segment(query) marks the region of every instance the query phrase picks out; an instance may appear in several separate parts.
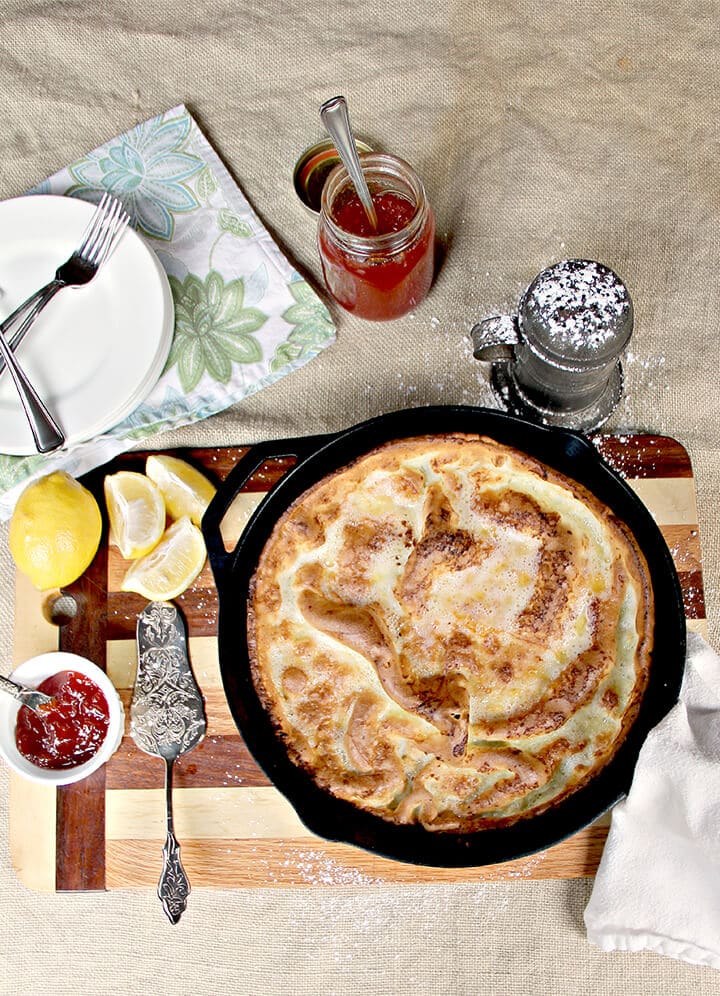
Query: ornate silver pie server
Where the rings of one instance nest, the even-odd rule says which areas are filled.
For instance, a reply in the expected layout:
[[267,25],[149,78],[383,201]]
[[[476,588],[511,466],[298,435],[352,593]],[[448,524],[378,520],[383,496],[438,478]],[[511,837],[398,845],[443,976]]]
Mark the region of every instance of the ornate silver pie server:
[[140,750],[165,760],[166,770],[165,784],[166,800],[167,834],[163,850],[163,868],[158,885],[158,895],[170,922],[177,923],[186,908],[191,885],[180,860],[180,846],[174,834],[172,808],[172,768],[177,757],[195,747],[207,731],[202,697],[193,677],[188,658],[185,624],[179,611],[172,603],[152,601],[139,616],[137,626],[138,666],[131,709],[131,733]]

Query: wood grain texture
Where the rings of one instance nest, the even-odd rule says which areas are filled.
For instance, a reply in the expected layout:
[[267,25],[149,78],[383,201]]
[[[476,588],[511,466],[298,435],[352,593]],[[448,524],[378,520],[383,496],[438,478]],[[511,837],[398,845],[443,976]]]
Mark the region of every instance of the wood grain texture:
[[[182,861],[192,882],[211,887],[234,888],[261,887],[364,885],[429,882],[442,883],[523,879],[578,878],[591,876],[597,868],[607,834],[606,826],[598,826],[583,831],[561,844],[531,856],[498,865],[458,869],[429,868],[390,860],[353,847],[312,837],[307,839],[196,839],[182,842]],[[113,839],[107,842],[106,860],[108,888],[153,887],[158,879],[158,845],[154,841]]]
[[57,845],[56,840],[57,813],[56,806],[57,793],[53,786],[31,781],[11,770],[9,786],[9,847],[12,864],[20,881],[28,888],[38,892],[54,892],[56,888]]
[[594,444],[606,462],[622,476],[630,479],[635,478],[676,477],[688,478],[692,476],[692,469],[688,453],[682,444],[671,437],[648,434],[640,435],[599,435],[592,438]]
[[[607,835],[608,817],[540,854],[499,865],[467,869],[435,869],[408,865],[316,837],[304,828],[289,805],[256,764],[237,731],[225,698],[217,653],[217,596],[207,564],[194,586],[177,600],[187,620],[191,662],[205,701],[209,728],[204,742],[176,764],[174,805],[184,864],[195,887],[289,886],[508,880],[519,878],[573,878],[594,874]],[[163,837],[163,764],[138,750],[126,732],[119,749],[96,778],[57,792],[31,806],[23,805],[33,794],[17,790],[11,794],[11,852],[19,877],[33,889],[156,888]],[[665,538],[679,574],[689,627],[702,632],[706,621],[692,465],[683,446],[666,436],[596,437],[598,449],[648,505]],[[60,644],[105,665],[127,707],[131,699],[136,666],[135,633],[137,615],[146,603],[140,596],[119,591],[126,565],[117,550],[104,544],[90,572],[73,591],[80,608],[75,619],[60,630]],[[294,463],[290,458],[268,462],[233,504],[223,524],[224,545],[231,550],[263,493]],[[18,577],[16,623],[18,660],[48,649],[55,628],[46,623],[26,625],[40,613],[41,599]],[[178,451],[178,455],[206,470],[219,484],[248,450],[227,447]],[[96,490],[109,469],[144,469],[145,454],[125,454],[93,477]],[[34,840],[42,845],[36,862],[22,842]]]
[[[271,784],[263,771],[257,766],[236,729],[230,736],[209,736],[191,752],[181,757],[173,767],[173,785],[178,788],[190,786],[214,786],[220,788],[236,785],[251,786],[263,786]],[[117,752],[106,765],[107,789],[138,787],[143,788],[160,788],[164,783],[164,768],[160,760],[155,763],[140,751],[131,738],[125,736]],[[208,695],[203,691],[207,708]]]
[[81,781],[57,788],[56,813],[56,872],[55,887],[57,891],[96,891],[105,889],[104,843],[105,839],[105,769],[101,768]]
[[[105,766],[83,780],[57,789],[56,832],[56,890],[61,891],[92,891],[105,889],[104,843],[105,827]],[[107,543],[104,536],[99,549],[88,571],[65,591],[76,602],[77,612],[59,630],[59,650],[77,653],[91,660],[104,670],[106,665],[106,600],[104,595],[107,575]],[[93,481],[96,490],[102,481],[96,476]]]

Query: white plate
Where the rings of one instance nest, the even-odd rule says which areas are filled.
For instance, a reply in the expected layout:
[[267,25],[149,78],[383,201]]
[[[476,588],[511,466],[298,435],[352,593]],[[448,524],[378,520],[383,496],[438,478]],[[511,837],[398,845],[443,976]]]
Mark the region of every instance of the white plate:
[[[147,396],[162,372],[171,345],[174,325],[174,309],[167,276],[150,248],[135,231],[127,229],[112,255],[89,284],[78,288],[65,288],[50,302],[15,353],[21,365],[64,432],[68,446],[93,437],[123,420]],[[78,247],[95,205],[66,196],[33,195],[0,202],[0,320],[8,315],[33,292],[53,278],[56,268]],[[11,379],[5,371],[0,378],[0,454],[29,454],[37,452]]]

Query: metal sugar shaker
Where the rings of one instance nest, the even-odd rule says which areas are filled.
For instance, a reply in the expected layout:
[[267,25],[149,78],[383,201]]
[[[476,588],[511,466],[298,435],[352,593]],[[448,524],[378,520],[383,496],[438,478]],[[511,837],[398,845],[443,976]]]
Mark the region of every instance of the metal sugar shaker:
[[621,358],[633,331],[633,306],[627,287],[612,270],[595,260],[574,259],[562,261],[544,270],[533,280],[520,299],[517,314],[494,316],[477,323],[471,331],[475,358],[492,363],[491,384],[497,398],[510,412],[543,424],[563,426],[581,431],[595,430],[608,419],[623,395],[623,379]]

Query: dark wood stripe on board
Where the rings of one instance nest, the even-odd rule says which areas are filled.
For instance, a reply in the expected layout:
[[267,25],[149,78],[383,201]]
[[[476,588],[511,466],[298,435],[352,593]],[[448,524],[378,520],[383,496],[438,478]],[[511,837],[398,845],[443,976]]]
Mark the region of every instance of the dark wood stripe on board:
[[[86,779],[57,789],[56,824],[56,887],[58,891],[75,890],[105,890],[105,765]],[[87,572],[66,590],[75,600],[77,607],[76,615],[60,627],[58,646],[61,651],[73,652],[90,659],[105,671],[107,641],[105,592],[107,572],[107,542],[103,536],[98,553]]]
[[[189,636],[217,636],[218,599],[216,589],[204,589],[196,590],[192,588],[172,601],[181,609],[186,622]],[[107,597],[107,629],[106,634],[108,640],[135,639],[138,615],[149,604],[145,598],[137,594],[126,592],[110,592]]]
[[[204,470],[209,478],[217,485],[221,483],[245,454],[249,451],[250,447],[219,447],[208,449],[177,449],[170,451],[170,455],[183,459],[200,469]],[[296,462],[296,457],[281,457],[268,459],[248,481],[242,490],[249,491],[258,491],[269,490]],[[122,454],[112,463],[115,469],[131,470],[143,473],[148,452]]]
[[[247,787],[268,786],[272,783],[254,761],[240,735],[211,736],[187,754],[179,758],[173,769],[173,784],[177,787]],[[161,760],[145,754],[138,748],[130,737],[124,737],[118,750],[106,764],[106,788],[111,789],[139,789],[162,788],[164,784],[164,767]]]
[[595,435],[591,440],[605,460],[619,475],[626,479],[692,477],[692,470],[690,459],[686,449],[676,440],[670,437],[646,434],[636,435],[621,435]]
[[678,576],[682,592],[685,614],[688,619],[706,619],[706,612],[702,574],[699,570],[695,572],[679,572]]

